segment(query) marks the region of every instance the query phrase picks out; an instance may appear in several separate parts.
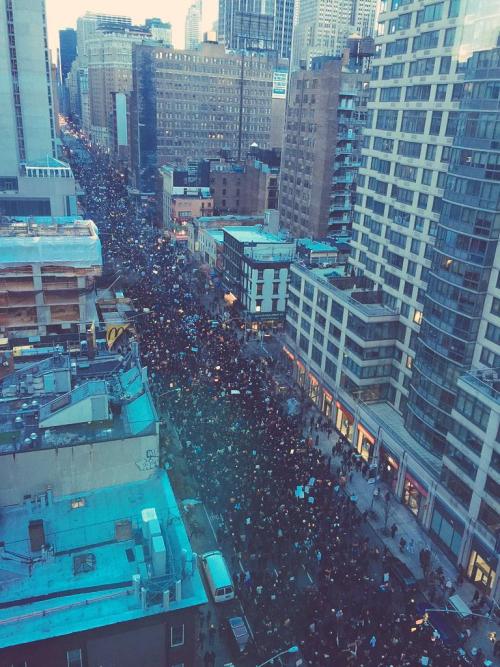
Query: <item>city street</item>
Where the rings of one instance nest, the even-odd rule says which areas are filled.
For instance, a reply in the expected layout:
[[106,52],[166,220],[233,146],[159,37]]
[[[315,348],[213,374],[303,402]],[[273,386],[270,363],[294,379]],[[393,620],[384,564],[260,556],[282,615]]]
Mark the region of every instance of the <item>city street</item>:
[[[390,552],[360,510],[354,489],[347,486],[352,457],[334,432],[331,437],[347,469],[339,474],[328,452],[314,446],[312,417],[287,415],[285,397],[277,389],[269,365],[260,362],[256,349],[242,349],[242,333],[235,323],[224,326],[220,316],[209,311],[192,288],[186,248],[168,243],[157,229],[143,221],[128,197],[123,178],[115,172],[105,154],[94,153],[91,161],[82,156],[82,147],[74,137],[66,137],[66,143],[73,151],[69,157],[76,176],[85,193],[83,204],[85,215],[97,223],[101,237],[106,271],[136,275],[137,281],[126,290],[140,313],[137,326],[143,365],[147,368],[161,421],[161,462],[169,471],[179,503],[191,499],[198,502],[184,504],[187,528],[195,551],[202,553],[217,546],[225,555],[235,582],[237,600],[201,609],[198,636],[199,665],[208,665],[207,652],[214,651],[217,667],[230,663],[245,666],[258,664],[294,645],[299,647],[306,662],[314,667],[427,665],[447,667],[485,664],[482,651],[471,659],[458,649],[467,639],[456,632],[456,642],[445,645],[431,625],[424,622],[428,603],[419,591],[389,575]],[[248,657],[236,657],[223,622],[233,615],[245,616],[254,642]],[[436,587],[446,585],[436,573]]]

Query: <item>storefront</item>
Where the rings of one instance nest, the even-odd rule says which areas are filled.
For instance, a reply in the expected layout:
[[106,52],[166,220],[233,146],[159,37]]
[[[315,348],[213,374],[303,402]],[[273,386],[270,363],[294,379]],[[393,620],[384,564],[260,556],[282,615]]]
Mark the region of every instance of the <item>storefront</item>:
[[375,438],[362,424],[358,424],[358,432],[356,448],[359,454],[360,454],[364,461],[371,463],[374,454],[375,446]]
[[396,489],[399,471],[399,462],[390,452],[383,447],[380,447],[380,460],[379,469],[380,477],[391,489],[394,493]]
[[306,373],[305,366],[298,360],[296,361],[297,373],[297,385],[303,389],[305,388],[306,380]]
[[336,416],[336,423],[335,421],[336,428],[341,434],[345,436],[347,440],[351,443],[353,442],[354,420],[354,416],[348,411],[337,401],[336,404],[337,411]]
[[403,502],[417,518],[421,520],[427,506],[428,492],[426,488],[413,476],[407,473],[406,473],[404,482],[403,495]]
[[327,418],[331,418],[333,414],[333,396],[323,389],[322,412]]
[[295,364],[295,357],[293,353],[285,346],[283,346],[282,351],[283,351],[283,355],[284,365],[287,370],[293,372],[293,371]]
[[432,517],[430,529],[431,535],[436,538],[437,542],[456,560],[460,552],[464,528],[464,524],[450,512],[438,501],[436,501]]
[[498,557],[496,556],[476,539],[474,539],[468,565],[467,574],[470,580],[484,592],[488,595],[491,594],[495,581],[496,575],[496,571],[498,567]]
[[309,397],[312,402],[319,407],[320,401],[320,386],[318,381],[312,373],[308,373],[309,391]]

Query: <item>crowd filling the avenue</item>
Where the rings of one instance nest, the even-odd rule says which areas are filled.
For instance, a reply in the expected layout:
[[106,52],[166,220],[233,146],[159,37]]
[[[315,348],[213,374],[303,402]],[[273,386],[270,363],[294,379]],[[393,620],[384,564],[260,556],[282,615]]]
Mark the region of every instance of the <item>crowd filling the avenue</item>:
[[[292,416],[287,409],[286,397],[275,389],[273,362],[247,356],[240,321],[216,315],[209,300],[201,297],[195,267],[185,248],[163,237],[159,229],[139,218],[131,204],[123,178],[111,166],[107,155],[85,149],[74,141],[69,155],[75,175],[85,191],[85,215],[98,224],[106,265],[128,279],[127,295],[133,298],[138,313],[135,322],[143,363],[147,368],[160,417],[174,426],[189,470],[206,508],[224,519],[217,531],[217,540],[229,563],[237,592],[254,632],[256,649],[263,659],[286,646],[297,645],[306,663],[316,667],[351,665],[362,667],[402,667],[418,665],[441,667],[486,664],[480,649],[471,657],[458,645],[448,647],[427,617],[425,592],[445,600],[451,586],[442,573],[431,568],[425,552],[421,556],[422,571],[413,573],[422,584],[404,590],[388,573],[389,554],[345,487],[353,461],[349,447],[335,432],[331,432],[331,455],[316,447],[318,429],[329,427],[306,414],[305,408]],[[399,536],[394,535],[394,553],[399,549]],[[200,628],[200,645],[207,628]]]

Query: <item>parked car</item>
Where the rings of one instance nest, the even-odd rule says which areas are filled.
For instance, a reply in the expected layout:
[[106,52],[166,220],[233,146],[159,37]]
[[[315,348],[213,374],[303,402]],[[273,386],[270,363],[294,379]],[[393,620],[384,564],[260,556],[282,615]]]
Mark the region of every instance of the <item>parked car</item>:
[[241,655],[246,653],[250,640],[250,636],[248,628],[244,618],[240,616],[227,619],[227,625],[230,635],[233,647],[237,654]]

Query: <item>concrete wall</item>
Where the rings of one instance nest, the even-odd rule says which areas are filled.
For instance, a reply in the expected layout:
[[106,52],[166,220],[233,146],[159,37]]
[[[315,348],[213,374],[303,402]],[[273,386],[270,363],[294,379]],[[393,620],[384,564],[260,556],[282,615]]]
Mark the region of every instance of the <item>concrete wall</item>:
[[24,495],[41,493],[51,486],[55,496],[65,495],[148,478],[158,464],[159,444],[158,435],[141,437],[42,450],[35,450],[2,455],[0,459],[0,506],[22,503]]

